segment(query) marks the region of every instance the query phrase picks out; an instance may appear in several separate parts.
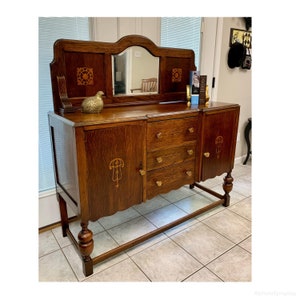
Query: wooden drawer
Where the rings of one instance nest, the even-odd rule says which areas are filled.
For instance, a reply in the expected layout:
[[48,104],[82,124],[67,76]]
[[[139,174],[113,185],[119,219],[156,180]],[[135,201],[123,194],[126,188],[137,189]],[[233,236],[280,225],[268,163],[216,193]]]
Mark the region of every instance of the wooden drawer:
[[151,170],[160,168],[172,165],[186,161],[195,159],[196,143],[197,142],[192,142],[184,146],[178,147],[174,147],[172,148],[159,150],[147,153],[147,170]]
[[162,193],[166,193],[172,190],[177,189],[186,184],[190,184],[194,183],[195,179],[194,168],[195,160],[189,161],[168,167],[150,171],[147,172],[147,199],[150,199],[157,195]]
[[183,143],[196,140],[197,136],[198,126],[198,117],[188,117],[190,118],[174,119],[154,122],[148,123],[147,130],[147,147],[148,151],[153,151],[153,150],[177,146],[181,146]]

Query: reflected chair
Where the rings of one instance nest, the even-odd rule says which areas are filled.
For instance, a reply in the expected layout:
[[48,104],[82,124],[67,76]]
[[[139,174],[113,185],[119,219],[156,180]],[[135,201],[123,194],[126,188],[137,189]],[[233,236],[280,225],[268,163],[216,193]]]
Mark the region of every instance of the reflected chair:
[[141,87],[140,88],[130,89],[132,94],[135,91],[141,91],[143,93],[157,92],[157,78],[149,78],[147,79],[142,79]]

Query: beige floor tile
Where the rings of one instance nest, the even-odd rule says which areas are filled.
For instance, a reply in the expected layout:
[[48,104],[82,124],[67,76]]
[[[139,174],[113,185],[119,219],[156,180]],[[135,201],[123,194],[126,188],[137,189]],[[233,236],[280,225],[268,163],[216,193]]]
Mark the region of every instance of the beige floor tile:
[[232,176],[235,178],[245,175],[250,175],[251,177],[251,165],[249,165],[249,161],[247,165],[239,164],[235,164],[234,168],[232,172]]
[[160,227],[180,218],[188,214],[185,213],[185,212],[173,204],[166,206],[155,211],[145,215],[146,218],[157,227]]
[[224,281],[229,282],[240,282],[251,281],[251,254],[245,250],[238,246],[236,246],[206,266],[210,270]]
[[120,211],[116,213],[113,215],[101,218],[98,221],[106,230],[119,225],[123,223],[138,217],[141,215],[135,210],[136,209],[130,208],[123,211]]
[[127,258],[129,259],[123,260],[123,261],[108,268],[91,276],[87,279],[84,281],[91,282],[135,282],[142,281],[144,282],[149,280],[141,270],[133,263],[131,259]]
[[250,235],[250,237],[246,239],[239,244],[239,246],[243,248],[249,252],[251,253],[252,251],[252,238]]
[[193,189],[189,189],[187,185],[176,190],[170,191],[170,192],[165,194],[161,194],[162,198],[163,197],[172,203],[187,197],[194,195],[195,193]]
[[39,257],[40,257],[47,254],[57,250],[60,248],[51,230],[39,234]]
[[133,260],[147,276],[151,281],[181,281],[188,277],[202,267],[202,264],[196,260],[182,249],[171,240],[167,239],[137,254],[132,256]]
[[204,267],[198,271],[194,274],[186,279],[185,282],[218,282],[222,281],[222,280],[209,270],[206,268]]
[[155,236],[154,237],[147,240],[146,241],[139,244],[125,251],[129,256],[131,256],[140,252],[154,245],[163,240],[167,239],[167,238],[166,234],[162,233]]
[[140,236],[156,229],[156,227],[152,224],[145,218],[141,216],[137,218],[120,225],[108,230],[109,233],[120,245],[124,243],[132,240]]
[[212,203],[211,201],[202,195],[198,194],[195,195],[191,196],[190,196],[174,203],[176,206],[188,213],[191,213]]
[[155,197],[145,202],[138,205],[133,206],[134,209],[138,211],[141,215],[144,215],[155,210],[168,205],[171,203],[162,197],[158,195],[158,196]]
[[225,208],[223,205],[219,205],[221,206],[218,206],[210,210],[205,212],[197,217],[196,219],[199,221],[205,220],[206,219],[226,209]]
[[251,235],[251,222],[229,210],[226,209],[222,211],[202,221],[202,222],[221,234],[230,240],[235,243],[239,243],[240,242]]
[[77,279],[61,250],[58,250],[42,257],[39,260],[39,281],[77,281]]
[[166,231],[163,233],[165,234],[169,237],[186,229],[193,225],[194,225],[200,222],[195,218],[192,218]]
[[204,224],[200,223],[195,225],[194,225],[183,231],[171,237],[172,241],[173,240],[184,249],[203,264],[205,265],[235,245],[233,243]]
[[91,255],[92,258],[108,251],[118,246],[117,242],[106,232],[102,232],[93,236],[94,243],[94,247],[93,251]]
[[60,225],[59,227],[57,227],[53,229],[52,230],[53,233],[58,243],[61,248],[64,247],[65,247],[71,244],[72,243],[68,237],[63,237],[62,233],[62,229]]
[[247,198],[243,199],[245,200],[240,201],[237,203],[228,207],[228,209],[245,218],[249,220],[251,220],[251,211],[252,213],[251,204],[251,197]]
[[245,179],[241,177],[238,177],[234,182],[235,191],[247,197],[251,196],[252,192],[252,186],[250,181]]

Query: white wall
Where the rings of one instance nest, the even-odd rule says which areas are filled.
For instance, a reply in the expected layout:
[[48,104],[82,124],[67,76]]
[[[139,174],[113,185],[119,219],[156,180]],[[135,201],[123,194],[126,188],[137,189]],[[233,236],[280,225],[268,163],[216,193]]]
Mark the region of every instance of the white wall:
[[91,38],[96,41],[116,42],[119,39],[124,36],[132,34],[137,34],[145,36],[152,40],[156,45],[160,45],[160,30],[161,30],[159,17],[118,17],[99,17],[95,18],[91,18],[92,27],[91,32],[92,34]]
[[244,137],[244,129],[248,122],[248,118],[252,116],[252,107],[251,103],[252,91],[252,70],[245,70],[238,68],[230,69],[227,64],[227,58],[229,49],[230,29],[232,28],[245,29],[243,18],[232,17],[232,18],[226,17],[228,18],[218,18],[221,19],[218,23],[220,36],[219,39],[220,47],[219,63],[216,71],[217,75],[216,80],[217,85],[214,92],[215,94],[215,100],[222,102],[235,103],[240,104],[241,108],[240,112],[239,127],[239,134],[236,149],[236,157],[246,156],[247,149]]

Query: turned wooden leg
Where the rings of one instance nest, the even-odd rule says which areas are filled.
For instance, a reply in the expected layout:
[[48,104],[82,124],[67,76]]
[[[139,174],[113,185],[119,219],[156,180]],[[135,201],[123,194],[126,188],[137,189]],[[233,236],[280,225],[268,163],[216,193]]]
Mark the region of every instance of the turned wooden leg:
[[65,200],[57,193],[57,197],[59,204],[61,220],[62,231],[63,237],[65,237],[67,236],[67,232],[65,231],[69,228],[68,219],[67,208]]
[[92,274],[93,274],[93,262],[91,257],[90,256],[93,250],[94,244],[92,231],[87,228],[88,224],[88,221],[87,223],[81,223],[82,230],[80,231],[78,235],[79,243],[79,249],[82,256],[83,267],[83,271],[86,277]]
[[226,176],[224,178],[223,188],[224,192],[225,192],[224,197],[225,200],[223,205],[226,207],[230,205],[230,197],[229,193],[231,192],[233,186],[232,181],[233,183],[233,177],[231,176],[231,172],[228,172]]

